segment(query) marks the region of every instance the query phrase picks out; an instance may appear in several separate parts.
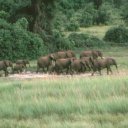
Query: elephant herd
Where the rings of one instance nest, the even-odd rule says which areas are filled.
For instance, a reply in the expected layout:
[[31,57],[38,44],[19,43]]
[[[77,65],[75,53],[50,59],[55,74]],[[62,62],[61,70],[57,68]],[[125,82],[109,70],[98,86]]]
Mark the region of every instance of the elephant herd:
[[0,70],[3,70],[5,74],[5,76],[8,76],[8,72],[9,73],[7,69],[9,68],[7,67],[11,67],[12,71],[12,74],[17,73],[21,73],[22,72],[25,67],[26,69],[26,65],[29,64],[30,65],[28,60],[18,60],[14,63],[16,63],[13,67],[13,63],[9,60],[2,60],[4,61],[0,61]]
[[[114,58],[108,57],[109,58],[104,58],[102,52],[98,50],[87,50],[80,53],[79,57],[76,56],[75,52],[71,50],[66,50],[68,51],[60,51],[46,55],[47,56],[42,56],[37,59],[37,68],[36,72],[42,72],[46,73],[47,72],[51,74],[72,74],[70,75],[84,73],[88,72],[92,72],[91,75],[95,75],[94,74],[97,70],[101,76],[101,70],[106,68],[107,69],[107,73],[108,75],[110,71],[112,74],[111,66],[114,64],[118,72],[117,64]],[[8,74],[7,68],[10,67],[12,68],[12,73],[20,73],[25,69],[27,64],[30,66],[29,61],[27,60],[17,60],[15,65],[14,67],[12,62],[8,60],[3,60],[5,61],[0,61],[0,70],[2,70],[5,72],[5,76],[9,75]]]
[[112,57],[107,58],[103,58],[103,53],[101,51],[97,50],[88,50],[81,52],[79,58],[77,57],[76,56],[75,52],[71,50],[67,50],[69,51],[61,51],[54,53],[48,54],[50,55],[43,56],[39,58],[38,57],[37,64],[37,74],[41,68],[44,71],[42,72],[47,72],[57,74],[64,74],[64,73],[73,75],[74,74],[78,74],[87,72],[92,71],[92,76],[97,71],[101,74],[101,70],[105,68],[107,69],[107,73],[108,75],[110,71],[112,74],[111,66],[114,64],[118,72],[117,64],[115,60],[116,59],[110,58]]

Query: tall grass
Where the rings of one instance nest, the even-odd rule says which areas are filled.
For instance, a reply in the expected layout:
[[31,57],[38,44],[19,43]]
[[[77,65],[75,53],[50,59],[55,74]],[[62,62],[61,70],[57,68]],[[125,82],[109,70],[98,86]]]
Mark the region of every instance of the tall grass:
[[[23,127],[25,128],[32,127],[36,128],[35,122],[39,122],[37,124],[41,121],[40,125],[36,127],[55,127],[61,128],[74,127],[79,128],[83,127],[98,128],[103,126],[105,127],[109,126],[113,128],[113,127],[119,126],[128,126],[126,119],[128,119],[128,76],[122,77],[124,76],[116,76],[111,76],[79,77],[75,76],[73,77],[56,79],[56,78],[42,80],[42,79],[27,80],[21,81],[8,79],[4,80],[0,80],[1,84],[0,89],[0,115],[1,127],[13,127],[16,125],[18,127]],[[115,122],[110,119],[110,115],[115,118]],[[19,124],[16,124],[16,120],[19,120]],[[12,124],[9,126],[8,123]],[[119,119],[117,118],[119,114]]]

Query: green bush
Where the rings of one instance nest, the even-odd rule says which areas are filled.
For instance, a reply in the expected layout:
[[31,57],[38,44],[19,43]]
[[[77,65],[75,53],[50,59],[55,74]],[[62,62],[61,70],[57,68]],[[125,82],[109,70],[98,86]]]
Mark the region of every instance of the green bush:
[[19,20],[14,24],[7,23],[5,20],[1,19],[0,20],[0,59],[7,59],[14,60],[24,58],[31,59],[35,59],[39,56],[47,52],[47,50],[44,45],[43,40],[38,36],[40,35],[34,34],[26,30],[28,24],[26,19],[24,18],[23,18]]
[[105,35],[104,40],[107,41],[114,42],[118,44],[119,43],[128,43],[128,29],[126,27],[122,26],[117,26],[119,27],[113,27],[108,30]]
[[123,7],[122,5],[121,11],[121,15],[124,20],[128,26],[128,10],[127,12],[128,6],[128,1]]
[[103,41],[98,38],[94,36],[90,36],[92,37],[89,37],[86,41],[87,46],[90,47],[103,47],[105,45],[104,41]]
[[77,31],[79,29],[79,25],[78,22],[72,19],[71,20],[66,26],[66,30],[71,31]]
[[72,33],[68,36],[69,40],[73,43],[71,44],[74,44],[74,47],[81,47],[86,46],[86,40],[90,37],[86,34],[82,34]]
[[10,14],[6,12],[2,10],[1,12],[0,10],[0,18],[3,19],[8,19],[9,15]]
[[111,16],[112,6],[110,4],[106,3],[104,3],[100,8],[98,11],[98,20],[99,24],[109,24],[107,23],[111,20]]
[[57,30],[54,30],[53,33],[53,41],[52,39],[53,42],[51,44],[53,43],[54,47],[53,45],[54,49],[53,47],[54,51],[59,50],[63,50],[72,49],[74,46],[73,45],[68,38],[65,37],[62,33]]
[[78,47],[76,48],[81,47],[92,47],[103,46],[104,44],[104,42],[98,38],[93,36],[89,36],[88,34],[83,34],[73,33],[68,36],[68,37],[70,41],[70,43],[71,41],[73,45],[74,43],[74,47]]
[[80,25],[82,27],[87,27],[93,25],[95,18],[97,15],[97,11],[94,9],[93,4],[87,4],[85,8],[83,9],[81,9],[80,14],[81,12]]

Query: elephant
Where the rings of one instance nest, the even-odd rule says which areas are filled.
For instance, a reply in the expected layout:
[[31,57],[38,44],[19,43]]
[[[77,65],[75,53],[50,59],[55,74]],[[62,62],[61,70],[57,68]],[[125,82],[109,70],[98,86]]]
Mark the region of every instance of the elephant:
[[67,55],[65,51],[58,51],[60,52],[53,53],[54,58],[57,60],[58,59],[67,58]]
[[25,67],[25,65],[23,64],[16,64],[13,68],[13,73],[18,72],[16,73],[21,73]]
[[69,50],[67,51],[66,52],[67,58],[72,58],[72,57],[76,58],[76,56],[74,52],[75,51]]
[[28,60],[23,60],[25,59],[21,60],[17,60],[16,63],[17,64],[23,64],[26,69],[28,67],[26,65],[28,64],[30,68],[30,64]]
[[88,68],[89,72],[91,70],[90,57],[82,57],[81,60],[85,65],[87,70]]
[[[106,57],[108,58],[104,58],[110,66],[114,65],[115,66],[118,73],[119,73],[117,63],[115,59],[110,57]],[[112,71],[111,70],[111,72],[112,72]]]
[[92,65],[92,69],[93,71],[91,75],[92,75],[92,77],[97,70],[100,74],[101,76],[101,70],[105,68],[107,69],[107,74],[109,74],[109,70],[112,74],[112,71],[110,67],[111,65],[115,65],[118,71],[116,60],[115,62],[115,59],[111,58],[107,58],[99,60],[95,60],[91,58],[90,57],[90,61]]
[[89,51],[84,51],[81,53],[80,54],[80,58],[87,57],[93,57],[93,59],[97,59],[99,57],[103,58],[103,55],[101,51],[95,50],[87,50]]
[[103,53],[101,51],[97,50],[93,51],[96,52],[97,52],[98,56],[102,58],[100,59],[103,59]]
[[66,74],[70,73],[71,67],[71,65],[74,60],[74,58],[67,58],[65,59],[60,59],[56,60],[55,65],[55,70],[57,73],[58,74],[65,72],[63,71],[66,70]]
[[74,73],[80,73],[85,71],[86,67],[86,66],[85,62],[80,59],[76,59],[72,62],[71,67],[71,71],[72,75]]
[[54,57],[56,60],[59,59],[69,58],[76,57],[75,53],[71,50],[67,50],[69,51],[61,51],[54,53],[53,52]]
[[36,72],[38,73],[40,68],[44,69],[43,70],[44,73],[45,71],[45,67],[47,72],[48,71],[50,66],[51,64],[52,66],[52,64],[55,60],[54,56],[52,55],[54,54],[51,54],[38,58],[37,63],[37,71]]
[[0,70],[3,70],[5,74],[5,77],[9,75],[8,74],[7,68],[10,67],[11,67],[13,71],[13,63],[12,62],[8,60],[3,60],[5,61],[0,61]]

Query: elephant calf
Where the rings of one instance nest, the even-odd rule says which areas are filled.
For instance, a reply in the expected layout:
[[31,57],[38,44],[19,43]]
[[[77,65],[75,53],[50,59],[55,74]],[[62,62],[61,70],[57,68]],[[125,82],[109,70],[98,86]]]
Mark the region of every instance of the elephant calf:
[[27,66],[26,65],[28,64],[30,68],[30,64],[28,60],[18,60],[17,59],[16,64],[20,64],[24,65],[25,69]]
[[5,61],[0,61],[0,70],[3,70],[5,74],[6,77],[8,74],[7,68],[10,67],[13,69],[13,65],[11,61],[7,60],[3,60]]
[[24,64],[16,64],[13,68],[13,73],[18,72],[16,73],[21,73],[25,67]]

